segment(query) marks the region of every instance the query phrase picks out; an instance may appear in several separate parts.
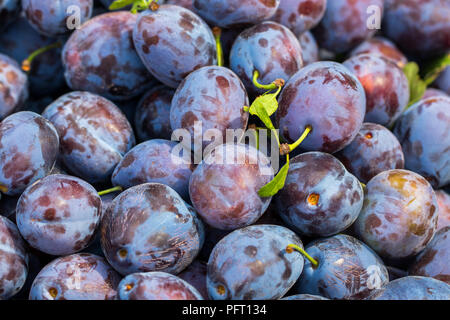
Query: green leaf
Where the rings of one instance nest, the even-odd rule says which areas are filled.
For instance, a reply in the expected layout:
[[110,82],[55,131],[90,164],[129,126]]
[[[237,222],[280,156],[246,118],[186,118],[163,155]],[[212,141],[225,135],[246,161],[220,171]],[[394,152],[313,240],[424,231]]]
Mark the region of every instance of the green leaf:
[[406,64],[403,70],[407,78],[409,83],[410,93],[410,98],[409,102],[408,107],[421,99],[427,88],[427,84],[421,78],[419,74],[419,67],[416,62],[411,62]]
[[257,97],[252,104],[249,111],[252,115],[257,115],[258,110],[265,109],[266,112],[268,116],[271,116],[278,108],[278,102],[276,98],[280,91],[281,91],[281,87],[274,93],[266,93],[262,95]]
[[450,66],[450,53],[444,55],[437,59],[429,63],[425,68],[425,73],[424,80],[427,85],[429,85],[435,81],[435,80],[439,75],[446,67]]
[[284,187],[289,168],[289,159],[287,156],[287,161],[285,165],[280,169],[278,173],[274,178],[274,179],[264,186],[258,191],[259,196],[264,197],[271,197],[273,196],[280,190]]
[[109,6],[109,10],[115,10],[123,8],[134,3],[136,1],[134,0],[116,0]]

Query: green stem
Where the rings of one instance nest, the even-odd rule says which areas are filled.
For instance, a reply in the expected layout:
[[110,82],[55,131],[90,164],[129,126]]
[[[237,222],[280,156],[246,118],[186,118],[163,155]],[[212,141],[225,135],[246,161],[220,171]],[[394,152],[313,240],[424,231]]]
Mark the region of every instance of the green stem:
[[52,49],[56,48],[60,48],[63,44],[59,41],[57,42],[56,42],[41,48],[37,50],[30,54],[30,56],[22,62],[22,70],[28,73],[31,69],[31,64],[34,59],[38,56]]
[[364,190],[366,188],[366,184],[365,184],[361,182],[360,183],[360,184]]
[[307,125],[303,133],[299,139],[295,142],[293,144],[289,144],[289,151],[291,152],[301,144],[311,131],[312,129],[313,128],[309,125]]
[[266,85],[260,84],[258,81],[259,75],[259,71],[257,70],[255,70],[253,74],[253,84],[258,88],[266,90],[274,90],[278,88],[278,86],[274,83],[273,83]]
[[214,27],[213,30],[212,29],[215,38],[217,55],[217,60],[218,66],[222,67],[224,65],[223,52],[221,44],[221,32],[222,32],[221,28],[217,27]]
[[119,191],[123,191],[123,188],[121,186],[118,186],[108,189],[98,192],[98,195],[101,196],[111,193]]
[[309,260],[314,267],[316,267],[319,265],[318,261],[317,261],[308,254],[305,250],[298,246],[294,244],[289,244],[286,249],[289,252],[293,252],[290,250],[294,249],[299,252]]

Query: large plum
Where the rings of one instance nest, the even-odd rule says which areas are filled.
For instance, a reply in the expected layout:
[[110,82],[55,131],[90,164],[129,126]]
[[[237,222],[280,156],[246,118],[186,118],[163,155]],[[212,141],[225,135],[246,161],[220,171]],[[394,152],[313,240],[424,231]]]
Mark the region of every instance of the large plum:
[[303,66],[302,51],[300,44],[297,38],[289,29],[282,25],[271,21],[267,21],[254,26],[245,30],[238,36],[233,45],[230,54],[230,67],[242,80],[249,93],[260,94],[266,90],[256,88],[252,81],[253,75],[255,71],[259,71],[259,82],[265,84],[270,84],[275,80],[280,78],[286,81],[298,71]]
[[25,244],[15,224],[5,217],[0,215],[0,237],[1,241],[0,246],[0,300],[5,300],[12,297],[20,291],[24,284],[28,273],[28,253],[27,255]]
[[135,50],[132,39],[132,32],[137,20],[137,16],[125,11],[117,11],[96,16],[74,32],[65,44],[62,54],[67,84],[74,90],[89,91],[104,96],[109,99],[115,100],[128,99],[139,95],[151,85],[152,78],[139,58]]
[[401,114],[408,104],[410,96],[409,83],[405,73],[396,65],[390,61],[380,56],[369,54],[361,54],[350,58],[343,63],[347,68],[352,71],[362,84],[364,88],[366,96],[366,110],[365,121],[376,123],[387,126],[391,125]]
[[442,190],[438,190],[434,193],[436,194],[439,208],[439,212],[438,225],[437,230],[439,230],[447,226],[450,226],[450,195],[446,192]]
[[191,11],[182,7],[174,5],[161,5],[158,10],[154,11],[150,10],[145,11],[140,14],[133,31],[133,38],[136,49],[144,64],[151,73],[160,81],[170,87],[176,88],[187,75],[193,71],[204,66],[215,65],[217,62],[216,50],[214,37],[208,25],[199,17]]
[[426,247],[435,234],[438,218],[438,206],[435,194],[430,184],[423,177],[413,172],[399,169],[395,169],[382,172],[370,180],[367,185],[363,208],[355,224],[355,231],[362,240],[383,257],[398,261],[408,258],[417,254]]
[[189,158],[188,162],[175,152],[175,147],[179,144],[173,141],[158,139],[153,139],[142,143],[136,146],[128,152],[116,167],[112,175],[112,184],[127,188],[149,182],[161,183],[169,186],[185,199],[189,199],[189,179],[194,168]]
[[330,236],[343,231],[353,223],[358,216],[363,204],[363,190],[358,180],[348,172],[339,160],[331,155],[320,152],[308,152],[294,157],[291,161],[285,186],[276,196],[276,206],[281,217],[287,224],[303,235],[310,236]]
[[103,218],[101,228],[101,243],[106,258],[116,270],[125,275],[137,272],[160,271],[177,274],[190,265],[200,251],[202,243],[203,226],[199,220],[175,191],[166,185],[155,183],[146,183],[128,189],[115,198]]
[[366,183],[380,172],[392,169],[404,169],[404,157],[401,145],[395,136],[386,128],[378,124],[370,123],[364,123],[354,140],[342,150],[336,153],[336,157],[341,160],[348,170],[358,178],[361,182]]
[[19,199],[16,211],[16,220],[21,234],[31,246],[43,252],[54,255],[67,255],[84,249],[90,242],[100,222],[101,212],[101,200],[94,188],[79,178],[66,175],[55,174],[47,176],[27,188]]
[[388,272],[381,259],[367,246],[363,243],[352,237],[347,235],[338,235],[331,237],[314,241],[310,243],[305,247],[305,251],[319,263],[315,266],[308,260],[306,260],[303,272],[296,286],[296,290],[300,293],[318,295],[332,299],[364,299],[374,290],[388,283]]
[[217,147],[198,165],[191,176],[189,184],[189,194],[193,205],[203,220],[212,227],[225,230],[232,230],[250,225],[258,220],[266,210],[269,205],[271,198],[261,198],[258,194],[259,189],[273,179],[273,170],[267,157],[252,146],[240,144],[225,144]]
[[148,272],[144,273],[134,273],[127,276],[120,282],[118,290],[118,298],[121,300],[203,300],[203,298],[199,292],[191,285],[182,279],[174,275],[163,272]]
[[399,118],[394,128],[394,132],[402,146],[405,158],[405,168],[411,170],[420,174],[424,177],[436,188],[442,187],[450,183],[450,112],[450,97],[432,97],[418,102],[413,105],[405,112]]
[[317,42],[311,32],[307,31],[302,34],[298,37],[302,52],[303,63],[305,66],[311,64],[311,63],[319,61],[319,48]]
[[108,181],[114,169],[125,153],[129,151],[135,143],[135,139],[133,131],[125,116],[115,104],[100,96],[87,92],[70,92],[57,99],[45,109],[42,115],[54,124],[59,134],[61,157],[65,166],[78,176],[91,183],[104,182]]
[[116,298],[118,285],[121,279],[120,275],[111,268],[103,258],[89,253],[80,253],[62,257],[52,261],[41,270],[33,282],[30,292],[29,299],[32,300],[113,300]]
[[384,0],[329,0],[327,6],[325,14],[318,27],[313,30],[320,47],[339,54],[347,52],[371,37],[376,33],[376,29],[368,28],[368,22],[372,20],[368,10],[371,6],[375,6],[380,9],[378,13],[383,14]]
[[53,125],[46,119],[36,113],[27,111],[23,111],[11,115],[3,120],[0,124],[0,190],[7,195],[19,195],[24,191],[26,187],[50,173],[54,166],[58,155],[59,140],[57,131]]
[[[184,146],[195,150],[198,141],[203,143],[199,147],[206,148],[210,143],[214,143],[213,147],[223,142],[226,136],[227,129],[234,129],[237,134],[239,139],[244,135],[244,131],[247,125],[249,114],[243,111],[243,106],[248,106],[249,100],[245,89],[241,81],[237,75],[227,68],[216,66],[207,66],[199,69],[191,73],[178,87],[172,100],[170,114],[170,121],[172,130],[185,129],[189,132],[190,136],[185,141],[184,136],[182,142]],[[212,138],[207,135],[212,132],[216,141],[211,142]],[[218,137],[219,134],[223,135]]]
[[407,54],[418,56],[425,58],[447,52],[450,48],[450,2],[446,0],[411,0],[407,1],[399,0],[386,0],[383,27],[383,32],[401,48]]
[[21,108],[23,104],[28,98],[28,79],[26,74],[21,69],[17,62],[8,56],[0,53],[0,120]]
[[313,63],[301,69],[287,82],[280,96],[279,107],[276,113],[276,118],[281,135],[289,142],[294,142],[299,138],[307,126],[311,126],[312,130],[300,147],[308,151],[321,151],[333,153],[342,149],[352,141],[362,126],[366,108],[366,100],[363,86],[355,76],[345,67],[338,63],[325,61]]
[[209,258],[207,270],[207,287],[210,298],[217,300],[259,300],[278,299],[285,295],[299,277],[303,268],[303,256],[299,253],[287,253],[286,248],[290,243],[302,247],[302,242],[295,233],[284,227],[272,225],[257,225],[243,228],[234,231],[221,240],[215,247]]

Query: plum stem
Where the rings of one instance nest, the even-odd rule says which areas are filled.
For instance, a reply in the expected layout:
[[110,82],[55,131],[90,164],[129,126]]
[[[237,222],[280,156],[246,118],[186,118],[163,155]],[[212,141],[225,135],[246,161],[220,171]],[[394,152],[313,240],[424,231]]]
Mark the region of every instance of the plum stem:
[[361,187],[364,189],[366,189],[366,184],[365,184],[361,182],[360,183]]
[[221,28],[220,28],[216,26],[212,29],[215,38],[217,55],[217,60],[218,66],[222,67],[224,65],[223,52],[221,42],[221,35],[222,31]]
[[267,85],[261,84],[258,82],[259,75],[260,75],[258,70],[255,70],[253,74],[253,78],[252,80],[254,85],[258,88],[271,91],[279,88],[283,86],[285,82],[283,79],[277,79],[270,84]]
[[51,44],[43,47],[33,52],[29,55],[27,59],[25,59],[22,63],[22,70],[28,73],[31,69],[31,64],[34,59],[38,56],[52,49],[56,48],[60,48],[62,45],[61,41],[57,41],[57,42]]
[[282,144],[280,147],[280,154],[283,155],[287,154],[287,153],[291,152],[295,149],[301,144],[311,131],[313,126],[307,125],[303,133],[297,141],[296,141],[292,144]]
[[123,188],[121,186],[118,186],[98,192],[98,195],[101,196],[111,193],[119,191],[123,191]]
[[291,253],[295,250],[299,252],[309,260],[314,267],[316,267],[319,265],[318,261],[317,261],[313,258],[302,248],[297,245],[293,244],[289,244],[286,248],[286,252]]

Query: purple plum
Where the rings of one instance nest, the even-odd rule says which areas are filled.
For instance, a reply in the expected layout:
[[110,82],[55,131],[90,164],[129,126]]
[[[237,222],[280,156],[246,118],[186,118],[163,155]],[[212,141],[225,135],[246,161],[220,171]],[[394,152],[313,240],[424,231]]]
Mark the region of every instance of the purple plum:
[[446,192],[442,190],[436,190],[435,193],[437,197],[438,204],[439,210],[439,214],[437,230],[439,230],[445,227],[450,226],[450,195]]
[[306,66],[314,62],[316,62],[320,60],[319,55],[319,48],[317,43],[312,33],[308,31],[306,31],[298,37],[300,45],[302,49],[303,64]]

